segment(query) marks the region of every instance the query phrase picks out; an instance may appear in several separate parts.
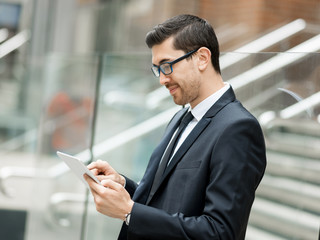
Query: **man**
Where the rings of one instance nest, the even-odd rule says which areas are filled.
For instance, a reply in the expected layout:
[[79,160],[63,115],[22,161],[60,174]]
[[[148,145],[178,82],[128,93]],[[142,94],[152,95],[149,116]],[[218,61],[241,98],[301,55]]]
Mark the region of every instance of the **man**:
[[[97,210],[103,214],[125,220],[118,239],[157,239],[161,240],[182,239],[244,239],[250,210],[255,196],[255,191],[263,176],[266,164],[264,138],[257,120],[236,99],[231,86],[222,80],[219,64],[219,46],[213,29],[207,21],[192,15],[181,15],[172,18],[157,26],[147,34],[146,42],[152,51],[152,71],[160,79],[160,83],[166,87],[172,96],[175,103],[179,105],[190,104],[190,109],[184,108],[173,117],[168,125],[162,141],[152,154],[144,176],[139,185],[117,173],[107,162],[98,161],[87,166],[102,182],[103,186],[97,184],[87,177],[95,202]],[[192,114],[192,120],[181,133],[178,126],[189,110]],[[175,146],[173,146],[172,154],[167,154],[176,135],[180,135]]]

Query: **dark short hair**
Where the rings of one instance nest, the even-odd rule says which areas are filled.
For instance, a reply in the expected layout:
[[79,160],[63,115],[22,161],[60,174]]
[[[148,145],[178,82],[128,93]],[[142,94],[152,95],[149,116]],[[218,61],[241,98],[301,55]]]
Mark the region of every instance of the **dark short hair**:
[[172,36],[174,37],[174,48],[178,50],[182,50],[186,53],[198,48],[203,47],[207,47],[211,52],[211,58],[212,64],[214,68],[217,73],[221,74],[219,62],[219,46],[218,41],[212,26],[204,19],[191,15],[186,14],[173,17],[167,20],[163,23],[156,26],[151,31],[147,33],[146,38],[146,43],[150,49],[155,45],[161,44],[163,42],[167,39]]

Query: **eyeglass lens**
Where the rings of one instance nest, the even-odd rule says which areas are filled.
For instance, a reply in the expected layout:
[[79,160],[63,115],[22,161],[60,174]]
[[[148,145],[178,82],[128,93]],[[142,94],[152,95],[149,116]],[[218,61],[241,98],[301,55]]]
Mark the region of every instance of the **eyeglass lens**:
[[199,49],[196,49],[192,51],[173,61],[172,62],[164,63],[159,66],[153,65],[151,69],[155,76],[158,77],[160,76],[160,71],[165,75],[172,73],[172,65],[188,57],[192,54],[198,50]]

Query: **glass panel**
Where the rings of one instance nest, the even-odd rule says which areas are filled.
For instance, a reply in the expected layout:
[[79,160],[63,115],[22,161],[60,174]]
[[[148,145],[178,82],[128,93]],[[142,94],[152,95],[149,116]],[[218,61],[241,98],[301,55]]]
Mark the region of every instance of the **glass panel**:
[[80,239],[86,195],[86,187],[70,172],[68,168],[55,154],[57,150],[81,156],[83,160],[90,161],[90,154],[85,155],[85,150],[89,149],[91,145],[92,124],[94,112],[96,84],[98,75],[98,57],[92,56],[82,56],[69,57],[57,54],[47,57],[43,67],[44,86],[42,89],[44,95],[40,127],[38,153],[35,163],[36,170],[32,188],[30,192],[31,196],[32,204],[28,213],[27,224],[26,239]]
[[[151,63],[151,56],[147,55],[123,55],[119,56],[111,55],[106,55],[103,61],[103,71],[100,89],[95,136],[95,140],[94,157],[108,161],[115,169],[124,174],[137,181],[141,179],[150,155],[152,151],[160,140],[165,126],[179,107],[175,106],[167,90],[159,85],[159,79],[154,77],[150,69]],[[87,230],[86,239],[111,239],[116,239],[121,226],[122,222],[104,216],[96,212],[93,202],[91,200],[89,207]]]
[[[161,137],[162,128],[167,122],[159,123],[156,119],[151,119],[160,113],[168,111],[174,112],[176,107],[173,103],[167,90],[159,85],[159,79],[154,77],[149,67],[151,64],[151,57],[146,55],[134,56],[135,55],[111,56],[109,55],[104,58],[102,79],[100,89],[96,128],[95,143],[96,147],[95,152],[95,157],[102,156],[119,166],[125,174],[133,174],[135,179],[138,180],[144,172],[144,168],[141,169],[140,164],[145,165],[146,161],[144,156],[148,156]],[[105,150],[104,140],[114,138],[121,133],[126,134],[120,140],[133,138],[132,141],[123,142],[126,146],[119,145],[115,142],[111,145],[109,145],[110,153]],[[150,132],[146,131],[146,136],[136,128],[142,125],[147,126],[146,120],[150,120],[153,125]],[[119,151],[116,147],[118,146],[122,149],[126,147],[127,151]],[[133,164],[132,167],[128,167],[128,163]],[[125,162],[118,159],[127,159]],[[131,128],[132,132],[126,132]],[[156,128],[160,124],[160,129]],[[112,149],[116,149],[113,153]]]
[[[41,106],[40,105],[42,94],[38,89],[42,87],[36,77],[40,70],[35,66],[31,72],[30,66],[21,62],[16,60],[17,55],[9,55],[0,59],[0,186],[0,222],[1,238],[6,239],[23,239],[26,227],[27,214],[32,202],[31,196],[33,185],[29,177],[34,163]],[[38,86],[31,91],[31,86]]]

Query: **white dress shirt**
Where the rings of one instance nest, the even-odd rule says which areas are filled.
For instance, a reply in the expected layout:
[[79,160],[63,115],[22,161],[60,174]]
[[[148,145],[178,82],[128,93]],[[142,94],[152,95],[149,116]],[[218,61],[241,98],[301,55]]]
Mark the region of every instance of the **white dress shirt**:
[[[194,117],[194,119],[190,122],[182,133],[180,137],[170,160],[167,164],[170,164],[171,159],[190,133],[202,118],[208,110],[212,107],[214,103],[216,103],[223,94],[230,88],[230,84],[225,82],[224,84],[225,86],[214,93],[201,102],[195,107],[191,110],[191,112]],[[172,135],[172,139],[173,138],[177,131]]]

